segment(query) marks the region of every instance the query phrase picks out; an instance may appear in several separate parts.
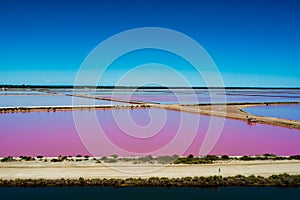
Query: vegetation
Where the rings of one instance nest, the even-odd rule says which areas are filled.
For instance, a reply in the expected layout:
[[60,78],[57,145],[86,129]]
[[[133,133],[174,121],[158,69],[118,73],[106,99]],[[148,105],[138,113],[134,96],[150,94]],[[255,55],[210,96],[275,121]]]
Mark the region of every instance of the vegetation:
[[[234,157],[226,155],[219,156],[213,155],[199,156],[195,156],[191,154],[187,156],[183,156],[179,157],[178,155],[166,156],[162,156],[154,157],[150,155],[141,157],[119,157],[115,153],[109,157],[104,156],[98,160],[89,156],[85,156],[77,155],[75,159],[71,156],[59,156],[50,160],[52,162],[75,161],[83,161],[92,160],[98,163],[101,163],[101,161],[108,163],[114,163],[119,161],[128,162],[133,162],[134,164],[147,163],[174,164],[208,164],[216,162],[224,161],[237,160],[243,161],[266,160],[300,160],[300,155],[284,156],[279,156],[272,154],[268,154],[252,156],[247,155],[239,157]],[[6,162],[22,160],[27,161],[32,161],[37,160],[33,157],[27,156],[20,156],[19,158],[15,158],[11,156],[8,156],[1,159],[1,162]],[[47,162],[47,158],[41,156],[37,156],[38,160]]]
[[165,164],[173,163],[175,161],[180,157],[178,155],[174,155],[172,156],[160,156],[155,159],[158,163]]
[[51,179],[26,179],[4,180],[0,180],[0,187],[54,187],[77,186],[87,186],[110,187],[208,187],[241,186],[266,186],[289,187],[293,186],[298,187],[300,186],[300,175],[291,175],[284,173],[286,174],[274,175],[267,178],[252,175],[247,177],[240,175],[229,177],[216,176],[204,177],[185,177],[179,178],[153,177],[146,179],[138,178],[116,179],[85,179],[81,177],[78,179],[59,179],[55,180]]
[[99,160],[103,160],[104,161],[108,159],[106,156],[104,156]]
[[51,159],[51,162],[64,162],[62,161],[67,160],[68,157],[66,156],[58,156],[58,158],[55,158]]
[[118,158],[118,155],[116,154],[114,154],[110,156],[113,158],[116,159]]
[[289,156],[290,159],[299,160],[300,160],[300,155],[292,155],[294,156]]
[[222,155],[221,158],[223,160],[229,160],[231,158],[227,155]]
[[29,161],[33,161],[36,159],[34,157],[26,156],[21,156],[19,158],[22,160]]
[[12,156],[8,156],[3,158],[2,157],[1,162],[8,162],[15,161],[15,160]]
[[174,160],[174,164],[207,164],[212,163],[216,161],[226,161],[234,159],[235,160],[247,161],[262,160],[300,160],[300,155],[295,155],[287,157],[279,156],[277,156],[273,154],[263,154],[265,155],[250,156],[234,157],[230,157],[227,155],[217,156],[213,155],[209,155],[196,157],[192,155],[190,155],[186,157],[179,157],[175,162]]
[[109,159],[105,160],[105,163],[114,163],[118,162],[118,159],[112,158],[113,159]]
[[220,157],[213,155],[209,155],[202,157],[194,157],[194,156],[190,154],[189,156],[185,157],[179,157],[176,161],[175,159],[174,164],[206,164],[213,163],[213,162],[218,160],[222,160],[222,157]]

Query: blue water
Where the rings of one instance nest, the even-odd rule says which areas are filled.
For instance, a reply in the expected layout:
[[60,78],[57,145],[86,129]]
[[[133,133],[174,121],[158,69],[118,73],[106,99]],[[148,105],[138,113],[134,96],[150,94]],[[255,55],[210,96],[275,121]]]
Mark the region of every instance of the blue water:
[[195,200],[199,199],[203,200],[210,199],[229,199],[233,200],[238,199],[248,200],[267,199],[297,199],[300,194],[300,188],[284,188],[262,187],[232,187],[214,188],[165,188],[112,188],[90,187],[67,187],[55,188],[47,187],[45,188],[0,188],[1,199],[41,199],[45,200],[62,199],[112,199],[124,200],[127,199],[131,200],[164,199],[170,199],[174,200],[178,199],[182,200],[183,199]]
[[[226,93],[222,90],[216,89],[211,90],[210,92],[206,89],[198,89],[194,90],[190,89],[177,89],[169,90],[165,89],[155,90],[122,90],[115,90],[117,91],[109,90],[100,90],[100,89],[93,93],[98,97],[109,97],[113,96],[118,99],[128,99],[140,101],[156,103],[165,104],[175,104],[179,103],[184,104],[207,103],[211,103],[211,94],[213,97],[215,102],[222,103],[229,102],[233,103],[236,102],[247,102],[251,103],[256,102],[283,102],[300,101],[300,89],[285,89],[236,89],[226,90]],[[85,92],[86,95],[92,95],[92,93]],[[226,100],[222,97],[226,94]],[[77,90],[75,93],[82,93],[81,92]]]
[[264,106],[260,106],[245,108],[243,108],[243,110],[249,113],[260,116],[264,116],[271,117],[288,119],[293,120],[300,120],[300,104],[296,104],[298,105],[278,105]]
[[[60,93],[63,96],[54,95],[45,95],[45,92],[30,91],[24,91],[20,90],[14,91],[0,91],[0,107],[7,106],[39,106],[43,105],[47,106],[52,105],[72,105],[72,97],[64,96],[66,94],[75,94],[86,95],[92,97],[96,96],[101,98],[104,97],[111,97],[115,99],[129,100],[165,104],[192,104],[211,103],[211,94],[213,97],[215,103],[236,102],[247,102],[251,103],[256,102],[289,102],[300,101],[300,89],[229,89],[224,92],[224,90],[214,89],[209,92],[207,89],[174,89],[170,90],[166,89],[140,89],[136,90],[130,89],[99,89],[95,90],[87,89],[50,89],[49,93]],[[111,103],[109,102],[97,100],[96,105],[107,105]],[[223,98],[226,93],[226,100]],[[90,105],[90,103],[86,103],[86,105]],[[117,103],[121,105],[125,103]]]

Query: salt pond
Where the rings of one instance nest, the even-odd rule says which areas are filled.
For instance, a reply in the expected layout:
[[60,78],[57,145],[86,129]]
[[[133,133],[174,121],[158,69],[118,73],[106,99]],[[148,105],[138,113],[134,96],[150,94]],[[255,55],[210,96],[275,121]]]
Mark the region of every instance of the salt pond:
[[[225,90],[217,89],[213,89],[209,90],[205,89],[170,89],[172,90],[164,89],[136,89],[138,90],[130,89],[98,89],[94,90],[88,89],[49,89],[47,94],[44,90],[44,92],[40,92],[33,90],[23,91],[19,90],[5,91],[0,91],[0,107],[9,106],[7,107],[16,106],[39,106],[72,105],[72,97],[64,95],[85,95],[90,97],[109,98],[125,100],[133,100],[153,103],[168,104],[186,104],[209,103],[213,102],[217,103],[232,102],[247,102],[251,103],[256,102],[291,102],[300,101],[300,89],[229,89]],[[94,103],[84,98],[73,97],[77,105],[79,101],[83,105],[90,105]],[[112,103],[109,101],[96,100],[95,105],[107,105]],[[113,103],[115,104],[125,104],[127,103]]]
[[261,106],[257,106],[253,107],[243,108],[243,110],[249,113],[260,116],[265,116],[269,117],[282,118],[293,120],[300,120],[300,104],[292,104],[290,105],[279,105]]
[[[174,89],[170,90],[164,89],[152,89],[144,90],[146,89],[130,90],[104,90],[98,89],[93,92],[91,91],[74,91],[74,93],[81,94],[83,93],[87,95],[95,95],[98,97],[104,97],[120,99],[126,99],[149,102],[155,103],[168,104],[180,103],[182,104],[205,103],[210,103],[212,99],[216,102],[222,103],[227,102],[270,102],[287,102],[300,101],[300,90],[298,89],[241,89],[229,89],[225,90],[215,89],[211,89],[210,91],[206,89]],[[226,99],[223,98],[226,94]]]
[[[127,156],[133,155],[150,154],[155,155],[158,150],[168,145],[170,141],[176,139],[180,126],[184,135],[188,138],[192,138],[191,135],[196,127],[196,135],[193,140],[187,142],[183,139],[178,142],[177,149],[168,149],[159,153],[164,154],[173,154],[181,151],[186,148],[182,155],[193,154],[198,154],[210,122],[215,117],[202,116],[195,114],[150,108],[152,109],[122,110],[99,110],[95,111],[98,122],[110,144],[105,141],[93,141],[94,137],[90,138],[90,142],[99,145],[99,150],[98,155],[110,155],[114,153]],[[94,129],[89,127],[89,116],[94,115],[94,111],[72,111],[83,116],[84,120],[79,123],[86,124],[86,129],[78,135],[73,118],[73,113],[71,112],[62,112],[12,113],[0,114],[0,156],[41,155],[47,156],[68,155],[75,155],[79,154],[86,155],[90,154],[82,143],[80,138],[93,133],[100,134]],[[300,131],[291,129],[259,124],[254,124],[250,125],[242,121],[225,119],[225,124],[218,141],[209,154],[228,155],[254,155],[267,153],[271,153],[279,155],[289,155],[300,154],[299,143],[300,145]],[[182,117],[189,121],[195,121],[199,120],[199,126],[181,126]],[[133,127],[126,121],[128,113],[137,126]],[[162,127],[155,127],[161,125],[159,116],[166,116],[165,120]],[[119,117],[119,121],[115,121],[114,115]],[[189,146],[185,147],[188,142],[192,142]],[[151,131],[156,132],[151,136]],[[120,124],[123,118],[124,123]]]

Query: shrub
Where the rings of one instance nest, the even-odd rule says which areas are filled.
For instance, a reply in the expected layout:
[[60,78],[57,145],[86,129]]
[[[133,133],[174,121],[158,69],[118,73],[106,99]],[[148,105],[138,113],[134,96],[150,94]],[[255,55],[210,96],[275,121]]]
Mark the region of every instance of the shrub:
[[64,160],[54,158],[50,160],[52,161],[50,162],[62,162]]
[[219,159],[218,156],[212,155],[207,155],[203,158],[206,160],[215,161]]
[[273,175],[267,178],[260,176],[254,176],[252,175],[247,177],[240,175],[228,177],[215,176],[203,177],[186,177],[178,178],[156,177],[152,177],[147,179],[137,178],[118,179],[114,178],[108,179],[86,179],[82,177],[78,179],[26,179],[4,180],[0,180],[0,187],[6,186],[7,187],[38,187],[53,186],[57,187],[68,186],[91,186],[114,187],[181,187],[209,187],[232,186],[272,186],[289,187],[293,186],[297,187],[300,183],[300,175],[278,174],[280,175]]
[[294,156],[289,156],[290,159],[300,160],[300,155],[292,155]]
[[158,163],[164,164],[168,164],[176,161],[179,157],[174,155],[172,156],[160,156],[155,159]]
[[116,159],[108,159],[104,161],[107,163],[115,163],[119,161]]
[[106,156],[104,156],[99,160],[104,160],[104,161],[108,159]]
[[223,160],[229,160],[231,158],[227,155],[222,155],[221,158]]
[[12,156],[8,156],[3,158],[2,157],[1,162],[8,162],[15,161],[15,160]]
[[255,159],[249,156],[243,156],[239,159],[241,160],[248,161],[253,160]]
[[110,156],[113,158],[116,159],[118,158],[118,155],[116,154],[114,154]]
[[262,156],[267,157],[276,157],[276,155],[275,154],[271,154],[267,153]]
[[35,158],[28,156],[20,156],[19,158],[23,159],[21,160],[30,161],[34,161],[35,159]]
[[190,154],[186,157],[189,159],[191,159],[195,157],[191,154]]

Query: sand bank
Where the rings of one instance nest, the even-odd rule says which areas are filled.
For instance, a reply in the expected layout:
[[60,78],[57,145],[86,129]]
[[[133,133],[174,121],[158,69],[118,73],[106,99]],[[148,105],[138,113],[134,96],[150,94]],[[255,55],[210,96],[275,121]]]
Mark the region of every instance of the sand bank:
[[300,121],[284,119],[280,118],[276,118],[261,116],[257,116],[246,112],[241,109],[246,107],[257,106],[280,105],[296,104],[300,104],[300,102],[269,102],[267,103],[238,103],[216,104],[190,105],[155,105],[156,107],[160,107],[165,109],[174,110],[199,114],[226,118],[245,121],[250,124],[254,124],[257,123],[273,125],[288,128],[296,129],[300,130]]
[[[76,179],[80,177],[87,178],[122,178],[139,177],[143,178],[156,177],[172,177],[177,178],[191,176],[189,177],[200,176],[209,176],[220,175],[224,177],[239,175],[243,175],[247,176],[252,175],[258,175],[266,177],[276,174],[288,173],[289,174],[300,174],[300,161],[296,160],[289,160],[273,161],[269,160],[263,161],[243,161],[231,160],[233,161],[220,162],[209,164],[188,165],[180,164],[163,165],[161,164],[135,164],[122,162],[106,164],[96,163],[93,161],[71,162],[63,161],[65,162],[58,163],[35,161],[18,161],[14,162],[0,163],[0,179],[14,179],[18,178],[25,179],[29,178],[34,179],[44,178],[45,179],[59,179],[61,178]],[[154,172],[144,172],[152,170]]]

